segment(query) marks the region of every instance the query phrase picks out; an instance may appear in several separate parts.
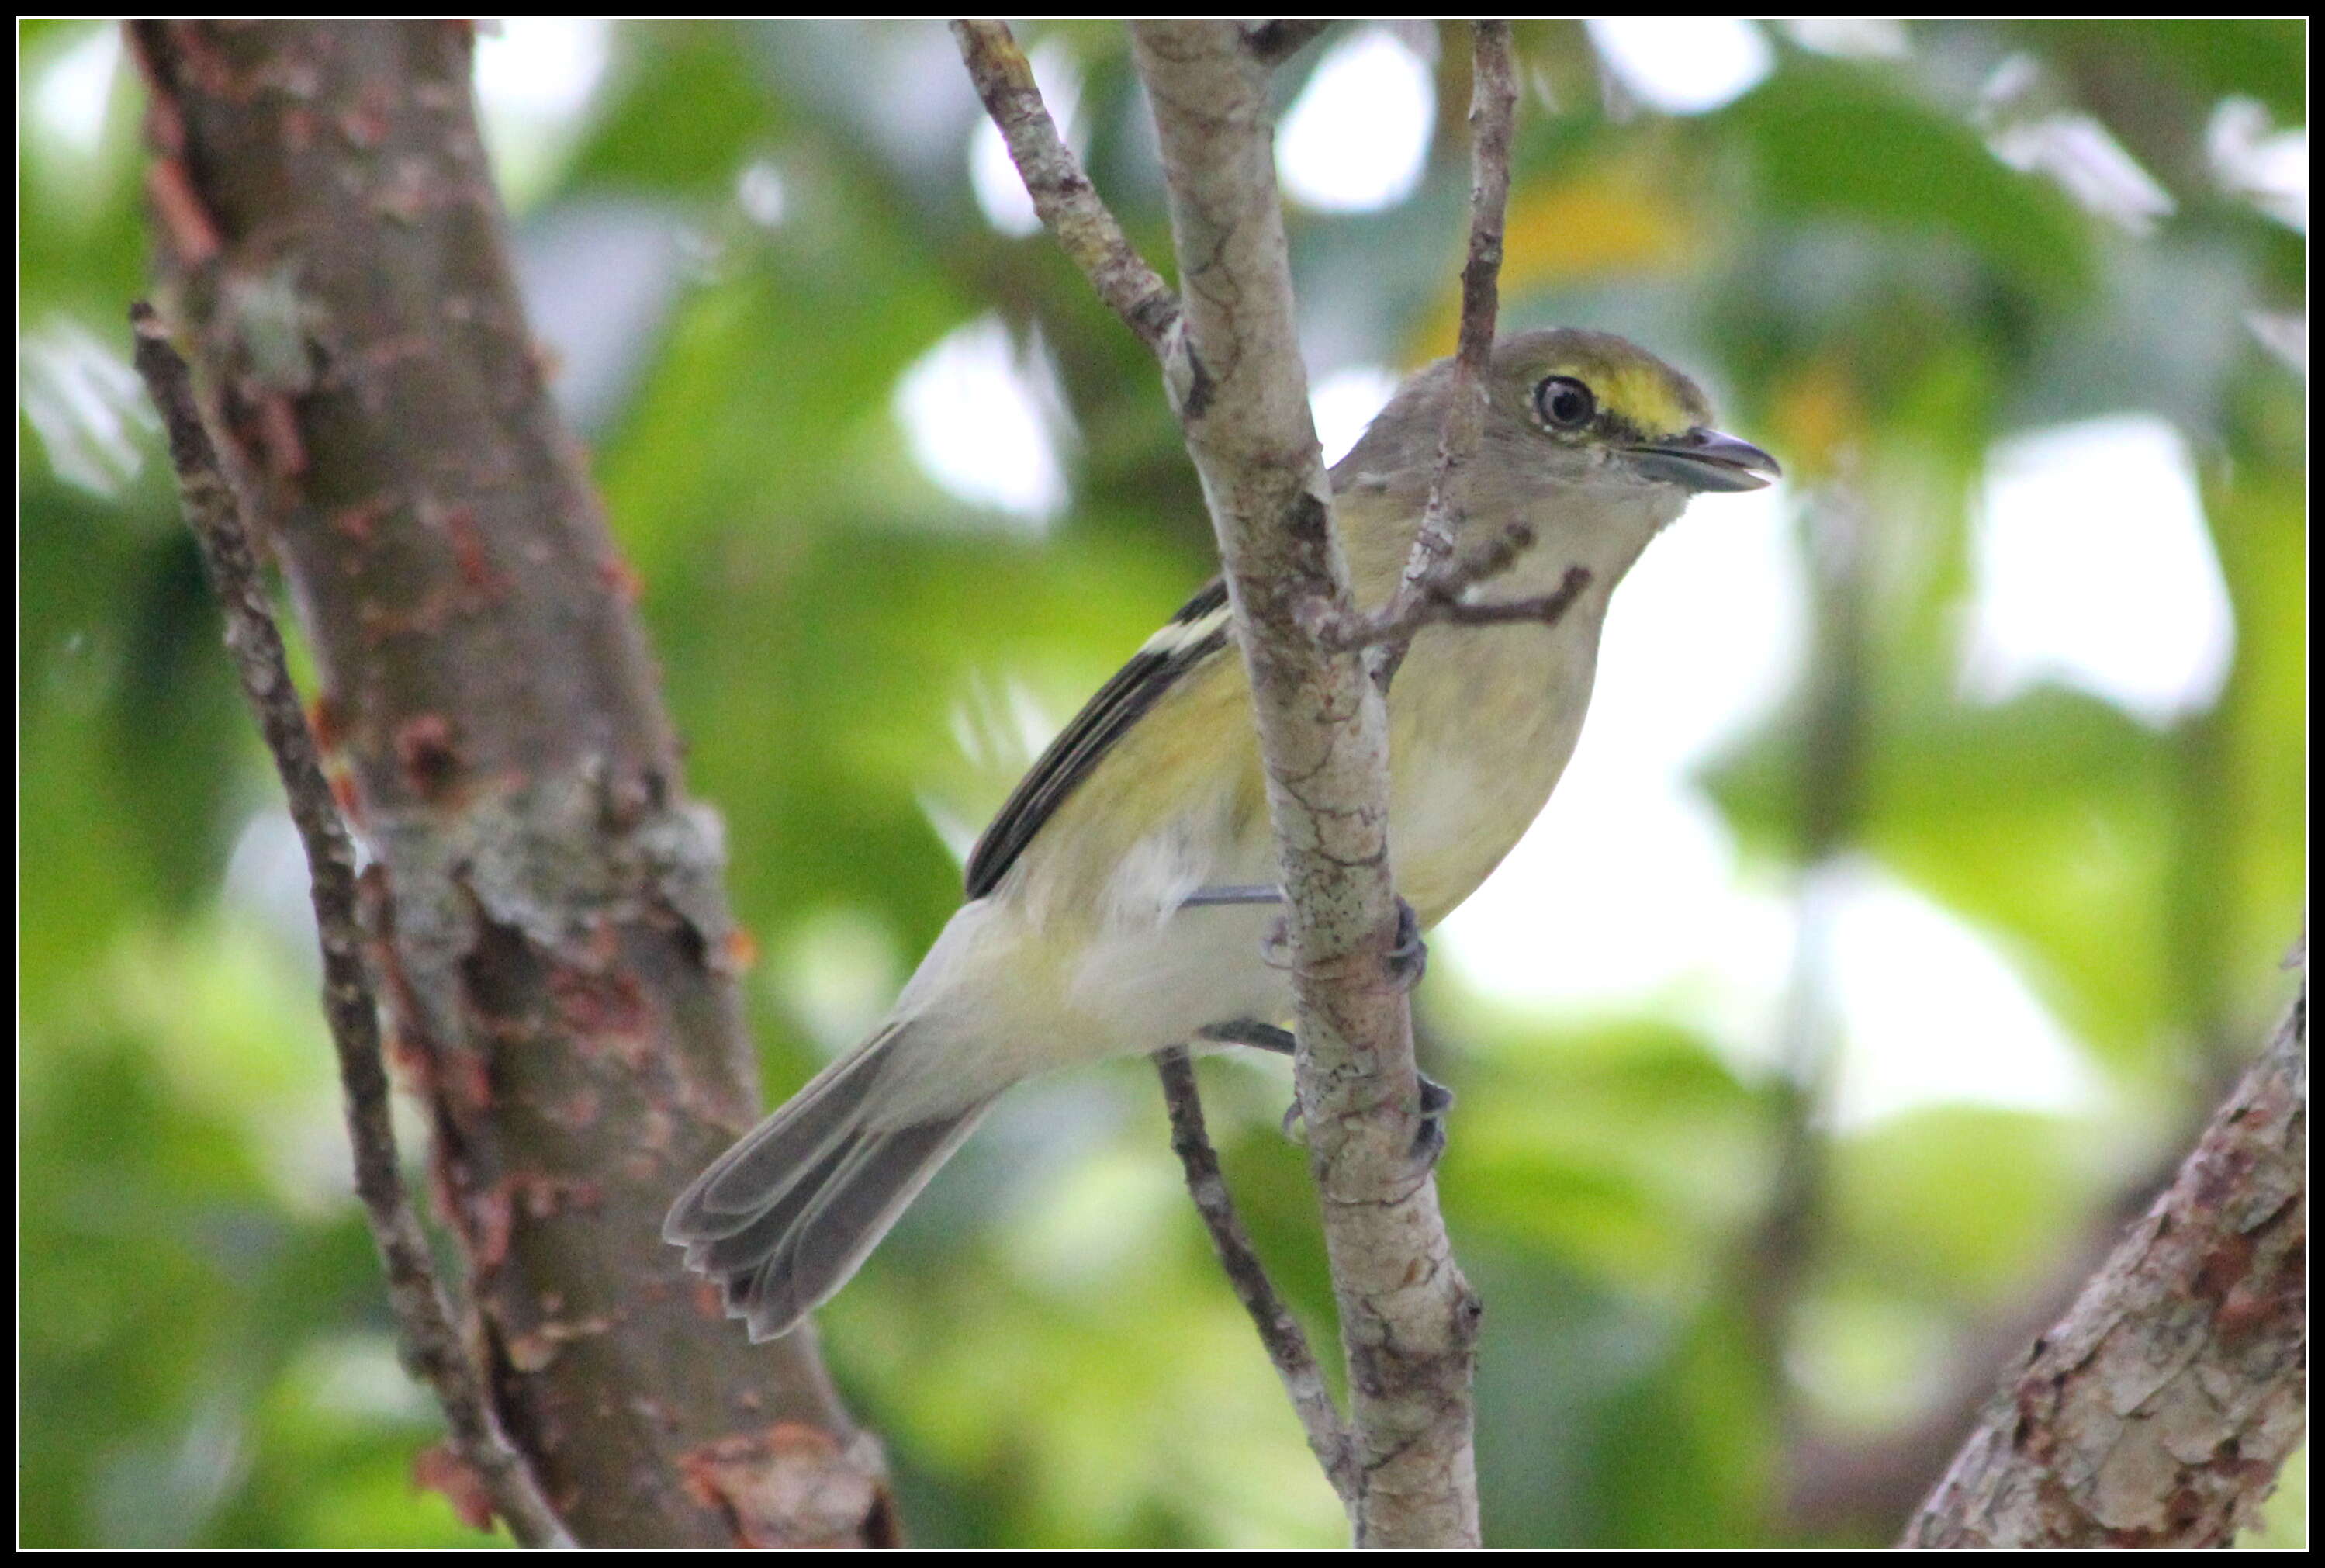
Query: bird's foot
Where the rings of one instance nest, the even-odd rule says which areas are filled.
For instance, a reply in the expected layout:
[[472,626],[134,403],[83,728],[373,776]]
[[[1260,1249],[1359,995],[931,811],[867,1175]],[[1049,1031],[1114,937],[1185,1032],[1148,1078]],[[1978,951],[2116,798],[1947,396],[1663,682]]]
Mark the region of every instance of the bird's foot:
[[[1420,1119],[1413,1147],[1413,1159],[1424,1169],[1433,1169],[1448,1144],[1444,1116],[1455,1100],[1452,1090],[1424,1074],[1418,1074]],[[1286,1056],[1296,1055],[1297,1041],[1292,1032],[1255,1020],[1243,1019],[1209,1025],[1198,1032],[1201,1038],[1218,1043],[1239,1044]],[[1293,1130],[1301,1119],[1301,1109],[1296,1099],[1286,1110],[1281,1122],[1285,1137],[1303,1142]]]
[[[1421,982],[1427,970],[1428,952],[1418,915],[1410,904],[1400,895],[1396,900],[1397,915],[1394,935],[1385,959],[1389,978],[1400,989],[1410,991]],[[1280,915],[1272,924],[1262,943],[1262,959],[1270,967],[1280,970],[1291,968],[1292,956],[1286,920]],[[1228,902],[1224,898],[1206,902]]]
[[1422,1074],[1418,1076],[1420,1118],[1411,1152],[1412,1160],[1422,1172],[1433,1171],[1447,1148],[1448,1138],[1445,1114],[1455,1100],[1452,1090]]
[[1428,950],[1421,932],[1420,918],[1410,904],[1400,895],[1396,898],[1397,922],[1394,942],[1386,956],[1390,978],[1402,988],[1409,991],[1420,982],[1426,971]]

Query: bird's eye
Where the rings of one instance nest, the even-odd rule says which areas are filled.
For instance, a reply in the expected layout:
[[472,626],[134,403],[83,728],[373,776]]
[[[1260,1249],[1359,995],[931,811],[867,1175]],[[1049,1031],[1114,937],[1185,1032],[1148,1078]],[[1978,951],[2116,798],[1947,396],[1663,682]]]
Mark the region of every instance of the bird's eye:
[[1535,389],[1536,406],[1542,419],[1553,428],[1573,430],[1587,424],[1598,411],[1595,396],[1584,383],[1571,376],[1552,376],[1542,380]]

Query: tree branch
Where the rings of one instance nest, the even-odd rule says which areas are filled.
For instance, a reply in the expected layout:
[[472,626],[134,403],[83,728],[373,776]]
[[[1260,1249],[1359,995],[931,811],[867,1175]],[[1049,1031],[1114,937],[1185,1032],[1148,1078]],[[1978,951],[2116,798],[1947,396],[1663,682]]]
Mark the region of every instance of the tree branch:
[[1904,1537],[1910,1546],[2200,1546],[2227,1545],[2250,1519],[2304,1431],[2305,1324],[2306,996],[2295,999],[2269,1045],[2208,1128],[2174,1182],[2125,1239],[2067,1313],[2004,1382]]
[[[1194,384],[1179,300],[1129,244],[1053,125],[1022,53],[1005,23],[955,21],[952,26],[966,65],[1024,180],[1042,221],[1103,300],[1158,357],[1167,385],[1182,389]],[[1190,1061],[1182,1047],[1157,1053],[1157,1068],[1190,1196],[1214,1242],[1232,1287],[1249,1313],[1328,1479],[1347,1504],[1356,1494],[1353,1447],[1302,1331],[1283,1304],[1238,1220],[1205,1129]]]
[[[1300,1081],[1352,1378],[1357,1539],[1366,1545],[1475,1544],[1477,1535],[1468,1382],[1478,1306],[1452,1261],[1431,1179],[1412,1159],[1419,1122],[1409,1010],[1386,960],[1398,923],[1385,868],[1385,715],[1359,661],[1305,632],[1318,617],[1357,627],[1344,563],[1328,525],[1329,496],[1290,322],[1289,283],[1263,96],[1272,48],[1229,23],[1153,23],[1134,28],[1134,47],[1156,111],[1187,302],[1183,318],[1165,319],[1112,247],[1087,237],[1121,236],[1049,123],[1019,55],[998,23],[955,23],[964,58],[1046,221],[1107,302],[1157,354],[1211,504],[1253,683],[1276,836],[1285,849],[1287,934],[1300,1006]],[[1446,608],[1458,594],[1440,575],[1411,620],[1556,616],[1562,605]]]
[[1385,689],[1417,631],[1428,625],[1478,626],[1523,623],[1552,625],[1561,619],[1593,579],[1588,568],[1570,566],[1553,592],[1514,600],[1471,601],[1465,597],[1467,590],[1502,573],[1534,542],[1532,529],[1522,524],[1511,524],[1485,551],[1440,562],[1418,575],[1406,578],[1391,602],[1372,612],[1353,612],[1320,600],[1304,601],[1296,611],[1303,627],[1331,651],[1369,650],[1376,683]]
[[1180,412],[1210,506],[1248,668],[1283,872],[1300,1043],[1297,1074],[1348,1363],[1357,1465],[1357,1540],[1366,1545],[1473,1545],[1478,1540],[1469,1379],[1479,1306],[1454,1263],[1430,1174],[1413,1159],[1420,1122],[1409,1011],[1389,960],[1398,925],[1388,867],[1386,725],[1381,694],[1355,655],[1329,652],[1301,627],[1298,607],[1312,599],[1340,608],[1352,603],[1346,563],[1329,524],[1329,487],[1313,431],[1298,350],[1266,103],[1266,73],[1232,23],[1134,23],[1134,54],[1154,110],[1178,255],[1193,378]]
[[1005,22],[955,19],[950,25],[965,65],[993,122],[998,128],[1039,217],[1062,251],[1084,273],[1100,299],[1160,357],[1176,353],[1181,315],[1179,302],[1168,284],[1136,253],[1058,131],[1042,99],[1028,61]]
[[1172,1148],[1181,1164],[1188,1187],[1231,1285],[1253,1322],[1304,1429],[1310,1447],[1344,1503],[1352,1503],[1357,1489],[1349,1437],[1301,1325],[1273,1285],[1232,1203],[1216,1151],[1209,1139],[1192,1061],[1185,1046],[1172,1046],[1155,1056],[1172,1131]]
[[[1457,536],[1469,509],[1469,469],[1480,444],[1487,400],[1486,377],[1496,333],[1499,268],[1502,263],[1515,89],[1508,22],[1481,20],[1473,24],[1473,99],[1468,119],[1472,140],[1471,227],[1462,280],[1462,303],[1453,378],[1440,435],[1438,465],[1421,525],[1397,591],[1377,615],[1365,640],[1375,645],[1367,665],[1375,682],[1385,693],[1419,627],[1429,620],[1459,620],[1464,589],[1505,569],[1532,540],[1522,533],[1494,542],[1493,565],[1481,567],[1465,581],[1455,576]],[[1559,591],[1498,617],[1555,622],[1590,580],[1579,567],[1570,572]]]
[[429,1383],[445,1414],[454,1454],[471,1470],[497,1513],[523,1545],[569,1545],[572,1543],[499,1428],[456,1329],[426,1241],[402,1183],[375,997],[363,955],[355,853],[301,710],[243,517],[243,507],[200,416],[190,373],[150,304],[132,306],[135,366],[163,423],[186,523],[197,540],[226,620],[226,640],[243,691],[268,747],[304,849],[322,959],[324,1010],[338,1061],[359,1200],[386,1273],[404,1361]]

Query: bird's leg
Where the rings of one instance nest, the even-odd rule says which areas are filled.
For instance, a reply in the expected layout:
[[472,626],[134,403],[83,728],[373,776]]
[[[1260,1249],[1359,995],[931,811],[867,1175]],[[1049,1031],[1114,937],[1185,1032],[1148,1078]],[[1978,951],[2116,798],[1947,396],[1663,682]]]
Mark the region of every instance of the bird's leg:
[[1198,888],[1181,902],[1181,907],[1275,904],[1283,901],[1283,894],[1280,886],[1271,885],[1218,885]]
[[[1297,1038],[1291,1031],[1255,1020],[1241,1019],[1207,1025],[1197,1032],[1200,1038],[1223,1044],[1240,1044],[1290,1057],[1296,1056]],[[1300,1107],[1295,1098],[1282,1118],[1282,1131],[1288,1139],[1293,1137],[1293,1127],[1300,1117]]]
[[[1453,1090],[1425,1075],[1417,1073],[1421,1122],[1413,1145],[1413,1157],[1425,1166],[1433,1167],[1447,1145],[1444,1115],[1455,1099]],[[1243,1045],[1288,1056],[1296,1055],[1296,1036],[1290,1031],[1257,1020],[1239,1019],[1208,1025],[1198,1031],[1199,1036],[1211,1042]],[[1301,1112],[1296,1099],[1283,1118],[1283,1129],[1288,1138]]]
[[1287,1056],[1296,1055],[1296,1036],[1290,1031],[1275,1025],[1251,1019],[1238,1019],[1207,1025],[1198,1031],[1200,1038],[1218,1043],[1244,1045]]
[[[1281,905],[1285,897],[1282,888],[1274,884],[1258,885],[1214,885],[1198,888],[1181,902],[1180,908]],[[1283,915],[1277,916],[1262,943],[1262,960],[1273,969],[1284,970],[1291,966],[1287,926]]]

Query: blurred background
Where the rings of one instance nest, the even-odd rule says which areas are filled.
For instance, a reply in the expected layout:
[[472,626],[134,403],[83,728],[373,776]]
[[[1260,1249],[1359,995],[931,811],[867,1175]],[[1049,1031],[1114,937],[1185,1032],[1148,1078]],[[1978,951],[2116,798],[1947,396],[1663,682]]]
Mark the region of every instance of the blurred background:
[[[1704,502],[1653,546],[1616,600],[1592,718],[1558,797],[1494,880],[1436,935],[1421,1006],[1427,1070],[1459,1091],[1440,1182],[1461,1262],[1487,1302],[1477,1439],[1489,1542],[1613,1545],[1893,1539],[1987,1389],[2165,1176],[2291,997],[2306,902],[2305,38],[2302,23],[1524,23],[1504,327],[1580,324],[1626,333],[1702,379],[1729,428],[1783,459],[1784,486]],[[762,954],[746,984],[773,1099],[877,1017],[958,900],[959,859],[1018,768],[1214,566],[1208,523],[1151,363],[1042,235],[940,23],[506,22],[480,40],[477,79],[533,316],[633,565],[699,794],[725,815],[734,899]],[[136,79],[108,26],[20,28],[21,1524],[34,1544],[372,1545],[475,1540],[409,1471],[440,1420],[396,1362],[373,1253],[351,1196],[297,843],[218,644],[218,625],[125,357],[125,304],[148,286]],[[1343,1523],[1181,1189],[1151,1070],[1125,1062],[1030,1085],[1009,1099],[821,1321],[832,1370],[894,1461],[912,1537],[953,1545],[1333,1544]],[[1283,70],[1279,154],[1319,429],[1337,458],[1403,373],[1451,348],[1468,182],[1467,37],[1428,24],[1338,25]],[[1023,29],[1051,106],[1144,255],[1171,270],[1151,129],[1117,23]],[[1216,1059],[1203,1074],[1230,1179],[1277,1277],[1320,1338],[1334,1338],[1304,1155],[1281,1137],[1284,1065]],[[2300,1542],[2305,1459],[2251,1540]]]

